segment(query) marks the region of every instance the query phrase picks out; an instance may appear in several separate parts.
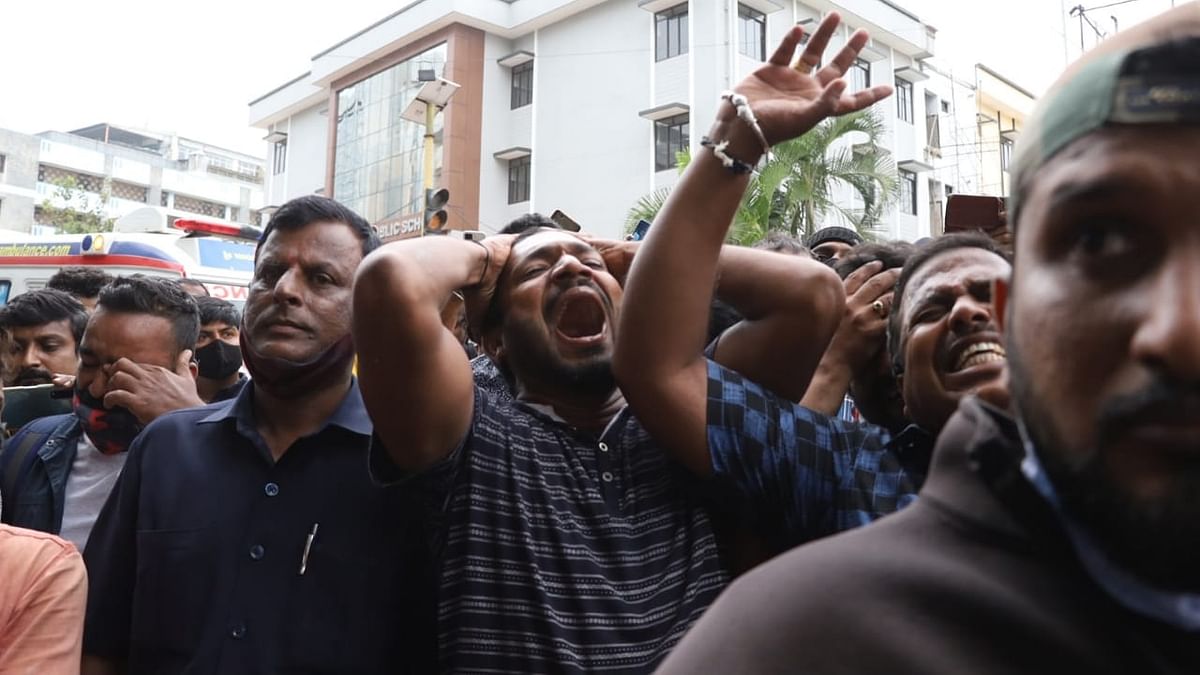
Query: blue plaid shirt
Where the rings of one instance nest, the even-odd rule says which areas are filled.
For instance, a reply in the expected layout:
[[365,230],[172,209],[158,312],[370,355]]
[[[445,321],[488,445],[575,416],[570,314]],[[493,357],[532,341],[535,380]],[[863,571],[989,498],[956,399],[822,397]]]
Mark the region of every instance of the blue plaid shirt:
[[744,503],[746,515],[753,527],[780,547],[787,548],[865,524],[913,503],[928,469],[934,438],[914,425],[894,436],[882,427],[859,423],[850,423],[821,414],[774,395],[735,372],[708,361],[707,437],[715,474],[731,486]]

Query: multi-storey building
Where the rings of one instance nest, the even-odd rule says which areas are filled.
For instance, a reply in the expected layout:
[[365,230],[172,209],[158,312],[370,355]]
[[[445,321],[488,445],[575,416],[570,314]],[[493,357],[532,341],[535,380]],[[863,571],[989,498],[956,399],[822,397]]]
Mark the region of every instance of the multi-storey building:
[[867,28],[874,37],[849,75],[854,87],[884,82],[896,85],[898,95],[876,106],[886,128],[881,142],[901,171],[901,199],[880,225],[888,235],[912,239],[929,233],[930,207],[927,115],[941,110],[942,98],[926,96],[924,61],[934,52],[935,30],[889,0],[637,0],[427,0],[411,4],[313,57],[310,71],[250,103],[250,122],[266,132],[270,158],[266,200],[274,206],[300,194],[323,193],[339,199],[385,229],[397,216],[419,213],[423,196],[421,177],[423,125],[400,117],[421,86],[421,75],[442,77],[461,86],[435,123],[435,185],[450,189],[450,227],[493,231],[520,213],[563,211],[593,233],[618,235],[628,210],[639,197],[676,181],[675,153],[684,148],[696,151],[721,94],[756,66],[794,23],[815,27],[821,15],[837,9],[846,23],[830,47],[831,55],[854,29]]
[[257,225],[263,204],[264,163],[261,159],[178,136],[141,131],[101,123],[67,133],[51,131],[30,136],[0,129],[0,229],[24,231],[55,226],[44,215],[42,205],[65,206],[63,186],[70,186],[71,205],[115,219],[148,205],[160,211],[165,222],[175,217],[202,217]]

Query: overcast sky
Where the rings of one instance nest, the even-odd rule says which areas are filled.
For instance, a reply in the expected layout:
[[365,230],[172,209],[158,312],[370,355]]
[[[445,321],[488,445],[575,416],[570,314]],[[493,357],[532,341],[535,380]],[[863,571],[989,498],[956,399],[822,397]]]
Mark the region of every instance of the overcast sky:
[[[311,56],[398,9],[406,0],[350,0],[315,4],[315,9],[298,11],[301,2],[276,0],[207,0],[203,2],[162,2],[158,0],[31,0],[0,0],[0,127],[31,133],[50,129],[64,131],[106,121],[179,134],[258,155],[264,154],[263,131],[248,128],[248,102],[309,69]],[[1051,82],[1064,63],[1063,17],[1073,2],[1062,0],[893,0],[938,29],[937,62],[966,72],[976,62],[982,62],[1037,94]],[[1101,30],[1112,32],[1112,14],[1123,28],[1170,7],[1172,0],[1134,0],[1123,5],[1087,12]],[[1068,17],[1065,29],[1071,59],[1079,52],[1079,22]],[[1088,46],[1096,41],[1091,28],[1085,28]],[[1085,7],[1109,4],[1115,0],[1096,0]]]

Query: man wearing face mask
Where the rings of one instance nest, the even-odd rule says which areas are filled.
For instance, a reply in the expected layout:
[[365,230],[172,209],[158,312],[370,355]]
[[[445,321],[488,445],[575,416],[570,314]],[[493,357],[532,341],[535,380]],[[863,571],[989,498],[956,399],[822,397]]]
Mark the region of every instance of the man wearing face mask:
[[219,298],[207,297],[197,297],[201,327],[196,345],[195,356],[198,365],[197,388],[199,395],[205,402],[214,403],[234,399],[248,380],[240,371],[243,362],[240,347],[240,312],[233,304]]
[[166,415],[149,426],[132,446],[125,469],[99,519],[85,555],[90,578],[104,579],[91,587],[85,626],[83,673],[362,673],[431,672],[434,641],[432,583],[423,566],[423,549],[408,488],[377,486],[367,472],[367,454],[373,430],[352,372],[354,348],[350,332],[351,288],[359,261],[380,243],[369,222],[330,198],[305,196],[284,204],[269,221],[256,251],[255,269],[239,334],[241,353],[252,378],[234,399]]
[[134,276],[115,280],[101,291],[96,312],[91,316],[78,348],[80,358],[72,414],[51,416],[31,422],[9,441],[0,463],[4,485],[2,518],[5,523],[61,535],[82,551],[94,523],[125,462],[127,448],[143,426],[166,411],[201,404],[196,392],[190,363],[199,321],[194,301],[174,285],[158,279]]

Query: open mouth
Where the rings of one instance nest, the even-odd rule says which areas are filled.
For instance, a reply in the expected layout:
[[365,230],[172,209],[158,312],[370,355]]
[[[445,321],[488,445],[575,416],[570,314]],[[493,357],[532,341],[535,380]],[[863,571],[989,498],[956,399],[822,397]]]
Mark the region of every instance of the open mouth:
[[583,287],[577,287],[564,292],[557,303],[554,327],[561,337],[573,342],[589,342],[602,339],[606,329],[607,320],[602,302],[596,293]]
[[1000,362],[1006,360],[1006,352],[1003,346],[995,342],[980,342],[969,346],[960,353],[954,363],[953,372],[959,372],[973,367],[995,362]]

